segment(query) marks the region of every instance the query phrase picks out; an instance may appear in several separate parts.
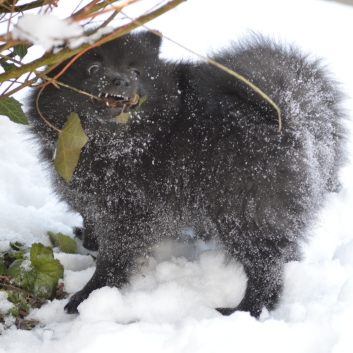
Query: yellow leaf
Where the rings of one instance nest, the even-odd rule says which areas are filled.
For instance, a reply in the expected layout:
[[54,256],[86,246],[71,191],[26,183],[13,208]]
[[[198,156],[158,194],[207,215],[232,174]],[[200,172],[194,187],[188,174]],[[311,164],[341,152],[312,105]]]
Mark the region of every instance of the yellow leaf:
[[119,123],[124,124],[126,124],[129,118],[129,113],[122,113],[117,116],[116,116],[115,120]]
[[80,120],[76,113],[71,113],[68,119],[63,128],[59,133],[59,136],[56,148],[56,155],[54,161],[54,165],[56,170],[65,180],[70,181],[78,162],[81,150],[84,147],[88,140],[87,136],[82,128]]

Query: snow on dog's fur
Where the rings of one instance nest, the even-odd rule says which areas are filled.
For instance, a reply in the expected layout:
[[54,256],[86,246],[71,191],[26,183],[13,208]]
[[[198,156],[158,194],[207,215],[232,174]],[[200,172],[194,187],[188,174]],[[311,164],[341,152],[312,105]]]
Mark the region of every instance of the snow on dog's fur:
[[[234,44],[211,57],[245,77],[268,95],[281,109],[283,124],[282,132],[278,132],[278,116],[274,108],[258,94],[242,82],[208,63],[175,62],[159,59],[160,38],[148,32],[127,35],[89,51],[76,61],[59,79],[63,82],[100,97],[99,101],[65,88],[47,87],[39,98],[39,109],[51,123],[61,128],[72,111],[77,113],[90,140],[83,150],[71,183],[64,181],[53,170],[52,177],[55,190],[74,210],[83,214],[85,225],[84,240],[87,247],[99,246],[96,272],[84,288],[72,297],[66,308],[69,313],[77,312],[77,307],[95,289],[107,285],[120,287],[126,283],[137,258],[148,253],[152,246],[165,238],[183,239],[186,229],[196,237],[204,240],[215,239],[230,258],[234,258],[242,264],[248,278],[245,296],[237,308],[217,308],[222,314],[229,314],[236,310],[248,311],[257,318],[264,306],[271,311],[277,303],[281,294],[283,263],[300,257],[299,246],[322,203],[325,193],[338,187],[337,174],[342,162],[343,113],[340,109],[341,96],[336,86],[318,62],[309,59],[295,48],[280,45],[259,36],[253,36],[239,44]],[[36,90],[30,97],[31,132],[37,136],[42,149],[42,159],[50,164],[58,135],[40,119],[35,107]],[[130,114],[125,125],[115,118],[122,112]],[[135,97],[147,97],[139,106]],[[61,65],[53,73],[59,72]]]

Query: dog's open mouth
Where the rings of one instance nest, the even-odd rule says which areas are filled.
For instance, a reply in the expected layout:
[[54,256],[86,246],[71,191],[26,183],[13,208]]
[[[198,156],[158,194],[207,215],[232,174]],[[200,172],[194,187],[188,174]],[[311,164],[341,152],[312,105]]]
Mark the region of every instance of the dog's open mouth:
[[115,95],[107,93],[99,93],[98,96],[99,100],[94,98],[92,98],[94,105],[100,108],[109,107],[115,108],[119,107],[122,109],[126,110],[126,108],[137,105],[139,102],[140,98],[138,94],[135,94],[131,97],[119,95]]

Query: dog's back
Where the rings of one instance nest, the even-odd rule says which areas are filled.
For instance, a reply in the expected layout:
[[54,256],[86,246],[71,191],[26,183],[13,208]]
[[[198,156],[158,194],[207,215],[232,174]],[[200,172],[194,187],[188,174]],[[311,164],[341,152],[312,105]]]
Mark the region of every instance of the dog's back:
[[[94,86],[97,81],[103,90],[124,71],[138,68],[141,72],[134,82],[139,97],[145,92],[148,97],[137,112],[132,112],[126,125],[120,125],[111,119],[110,107],[96,111],[76,93],[64,93],[66,110],[76,109],[91,140],[84,149],[72,182],[68,184],[55,176],[57,189],[74,209],[82,213],[89,230],[97,238],[100,246],[96,273],[83,290],[74,295],[67,307],[68,312],[75,312],[79,303],[87,297],[92,290],[107,284],[121,286],[128,281],[128,273],[136,258],[165,236],[179,238],[184,228],[192,228],[196,236],[207,239],[215,237],[227,253],[241,262],[248,277],[248,284],[245,296],[237,309],[248,311],[258,317],[263,306],[273,310],[281,293],[283,265],[286,261],[299,258],[299,247],[323,202],[325,193],[337,185],[337,173],[343,162],[343,114],[340,108],[341,96],[334,83],[318,62],[312,61],[295,49],[278,45],[264,38],[255,36],[239,45],[233,45],[212,58],[242,75],[265,92],[281,108],[282,130],[278,132],[278,116],[276,110],[256,92],[236,78],[206,63],[177,63],[162,61],[158,56],[160,42],[150,34],[142,33],[122,38],[93,51],[74,70],[89,67],[92,53],[99,53],[102,61],[102,79],[93,80],[91,91],[99,90]],[[54,116],[62,111],[58,98],[53,101],[43,93],[46,110]],[[40,127],[39,133],[47,145],[46,128]],[[107,64],[111,55],[124,65]],[[132,63],[117,55],[118,52],[136,60]],[[233,313],[233,309],[218,309],[225,314]]]

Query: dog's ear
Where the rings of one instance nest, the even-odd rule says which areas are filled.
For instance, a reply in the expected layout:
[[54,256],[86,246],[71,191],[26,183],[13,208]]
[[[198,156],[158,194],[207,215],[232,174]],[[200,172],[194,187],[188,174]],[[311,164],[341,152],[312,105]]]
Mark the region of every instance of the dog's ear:
[[162,37],[154,33],[161,33],[158,31],[150,32],[152,31],[145,31],[141,39],[146,46],[148,48],[153,52],[159,53],[162,41]]

